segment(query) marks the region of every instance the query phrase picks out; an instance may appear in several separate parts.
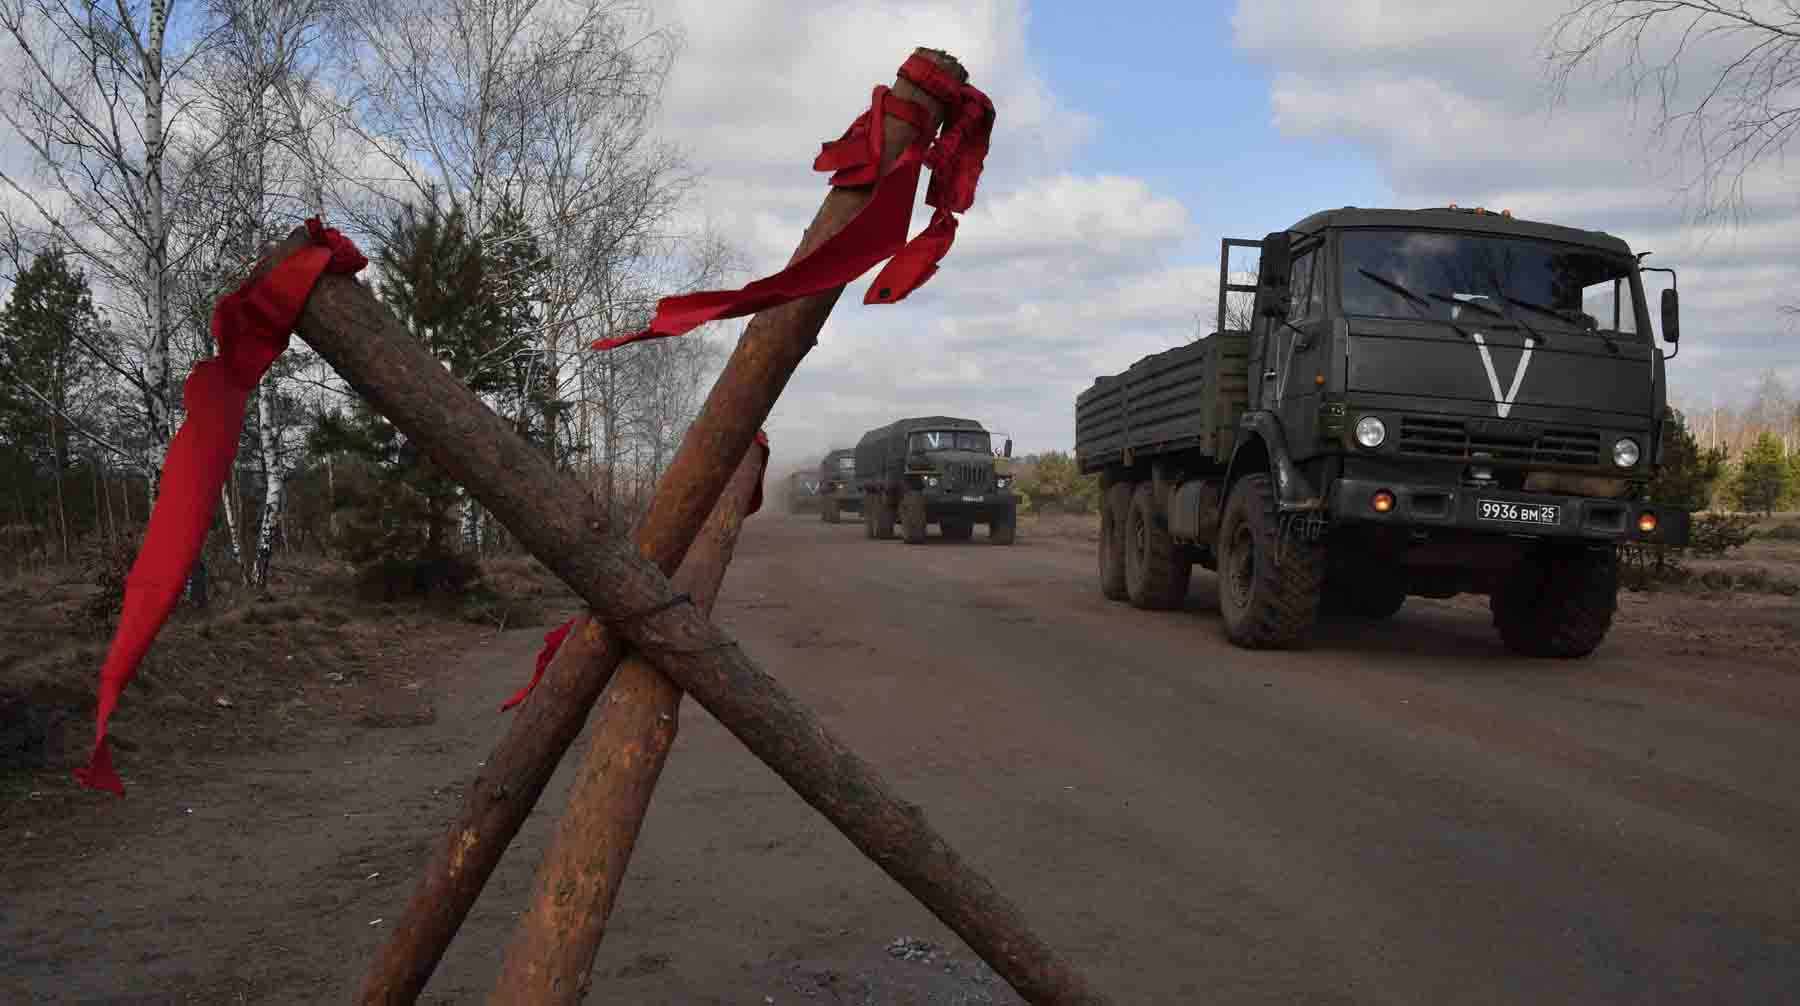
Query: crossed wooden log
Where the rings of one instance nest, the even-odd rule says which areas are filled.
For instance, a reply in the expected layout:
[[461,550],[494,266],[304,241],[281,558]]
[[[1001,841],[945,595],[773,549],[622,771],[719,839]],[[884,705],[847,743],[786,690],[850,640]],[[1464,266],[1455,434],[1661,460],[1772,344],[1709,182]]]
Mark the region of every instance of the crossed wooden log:
[[[626,863],[675,731],[681,692],[691,695],[855,845],[957,934],[1030,1003],[1095,1004],[1107,1001],[1030,929],[1020,911],[971,866],[887,782],[706,618],[762,467],[749,448],[780,392],[814,343],[842,287],[761,312],[749,324],[660,485],[644,520],[627,539],[579,485],[528,444],[424,350],[363,285],[348,277],[324,276],[307,302],[296,331],[360,393],[497,517],[590,607],[474,782],[359,994],[364,1005],[413,1002],[600,697],[592,746],[534,885],[532,901],[505,956],[494,1003],[572,1003],[581,999]],[[870,188],[837,188],[828,194],[793,257],[797,261],[844,227],[869,200]],[[918,133],[914,124],[890,116],[885,123],[882,174]],[[893,92],[925,108],[934,129],[944,110],[902,77]],[[920,49],[959,80],[967,74],[950,55]],[[299,230],[270,259],[306,240]]]

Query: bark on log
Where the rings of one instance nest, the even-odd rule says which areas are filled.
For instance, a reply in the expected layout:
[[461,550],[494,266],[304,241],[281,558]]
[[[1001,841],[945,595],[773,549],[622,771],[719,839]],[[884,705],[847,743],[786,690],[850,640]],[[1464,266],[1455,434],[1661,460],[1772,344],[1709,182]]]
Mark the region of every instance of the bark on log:
[[[518,538],[668,677],[690,694],[848,838],[957,933],[1027,1000],[1036,1003],[1098,1003],[1106,1001],[1027,927],[1022,915],[930,828],[917,808],[896,798],[885,782],[692,606],[678,604],[667,579],[648,555],[681,554],[692,536],[646,528],[644,551],[609,531],[604,515],[578,485],[561,474],[434,360],[359,282],[329,275],[316,287],[303,313],[298,333],[357,390],[507,525]],[[777,309],[795,314],[785,331],[751,324],[677,460],[685,479],[653,513],[700,514],[709,511],[823,319],[836,292]],[[423,986],[423,976],[371,974],[374,1001],[409,1002]],[[825,217],[841,191],[834,191],[819,216]]]
[[[417,998],[513,837],[526,819],[625,653],[616,637],[585,622],[573,633],[537,688],[538,699],[521,707],[511,728],[470,787],[463,806],[415,890],[392,936],[371,966],[358,1002],[366,1004],[410,1003]],[[675,569],[786,381],[813,344],[842,288],[763,312],[753,318],[659,486],[648,515],[632,536],[642,553],[666,573]],[[873,189],[832,188],[789,262],[800,259],[838,232],[866,206]],[[891,117],[885,122],[883,171],[918,133],[914,125]],[[937,101],[900,79],[894,93],[919,103],[936,123],[942,116]],[[949,54],[919,49],[961,80],[967,73]],[[587,523],[594,533],[606,532],[606,510],[594,508]],[[299,231],[289,241],[304,241]]]
[[[586,995],[593,961],[655,787],[678,730],[682,692],[638,653],[619,666],[594,715],[590,744],[536,876],[528,907],[512,937],[490,1003],[542,1006],[577,1003]],[[733,480],[683,562],[683,572],[696,568],[704,555],[705,583],[688,588],[698,609],[710,614],[741,523],[721,516],[746,511],[761,470],[747,460]]]

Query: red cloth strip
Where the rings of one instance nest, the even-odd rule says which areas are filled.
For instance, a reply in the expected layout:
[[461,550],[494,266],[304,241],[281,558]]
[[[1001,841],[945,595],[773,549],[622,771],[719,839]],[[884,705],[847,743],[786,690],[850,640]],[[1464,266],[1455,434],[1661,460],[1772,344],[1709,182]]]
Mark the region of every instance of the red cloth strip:
[[203,542],[236,451],[248,397],[274,360],[285,350],[294,324],[320,274],[354,274],[368,262],[343,234],[310,218],[305,224],[313,242],[219,301],[210,326],[219,355],[198,363],[183,387],[186,415],[167,452],[157,500],[140,551],[128,577],[121,616],[99,679],[95,740],[88,764],[73,771],[83,785],[124,796],[124,787],[114,768],[107,739],[109,722],[122,693],[174,607]]
[[[870,202],[837,234],[783,270],[737,290],[701,292],[662,298],[650,325],[640,332],[599,340],[592,348],[606,350],[648,339],[678,336],[708,322],[746,315],[846,285],[882,261],[892,259],[869,287],[864,303],[896,303],[930,279],[955,239],[957,214],[971,207],[996,118],[993,103],[980,90],[952,78],[930,59],[914,55],[901,68],[898,74],[943,104],[945,119],[935,140],[923,133],[928,120],[918,104],[895,97],[887,87],[875,87],[870,105],[838,140],[824,144],[814,164],[815,170],[832,172],[830,184],[842,187],[875,185]],[[883,176],[878,176],[885,119],[890,115],[913,124],[922,131]],[[921,171],[928,166],[933,171],[925,202],[936,209],[929,225],[909,244],[906,237]]]
[[[500,712],[505,712],[519,705],[537,686],[550,663],[578,619],[572,618],[568,621],[544,636],[544,645],[536,656],[534,671],[529,681],[500,707]],[[757,481],[746,517],[757,512],[762,504],[764,479],[770,454],[769,441],[765,432],[759,430],[755,443],[762,450],[761,469],[758,474]]]

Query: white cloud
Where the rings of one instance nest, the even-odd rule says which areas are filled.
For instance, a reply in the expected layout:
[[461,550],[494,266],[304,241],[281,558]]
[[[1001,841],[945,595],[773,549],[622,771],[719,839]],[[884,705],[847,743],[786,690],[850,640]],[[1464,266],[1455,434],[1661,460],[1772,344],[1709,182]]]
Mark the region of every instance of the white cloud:
[[[815,348],[785,391],[768,426],[781,465],[811,464],[829,447],[853,444],[863,431],[903,415],[939,413],[970,416],[1014,437],[1021,452],[1070,447],[1074,395],[1097,374],[1188,338],[1216,279],[1210,270],[1171,267],[1168,260],[1191,230],[1189,209],[1134,177],[1072,175],[1061,169],[1067,153],[1094,133],[1091,119],[1062,100],[1032,67],[1023,0],[894,4],[872,1],[832,4],[680,1],[671,17],[682,25],[687,41],[667,92],[664,126],[706,177],[693,213],[740,244],[757,276],[785,263],[826,190],[823,176],[809,170],[820,143],[838,136],[866,105],[874,84],[889,83],[914,44],[940,47],[956,55],[997,105],[996,133],[976,204],[963,219],[955,246],[931,283],[897,306],[862,306],[868,275],[847,290]],[[926,220],[922,193],[914,231]]]
[[[1670,373],[1676,399],[1736,398],[1773,366],[1791,386],[1800,385],[1800,345],[1778,309],[1800,296],[1800,171],[1773,158],[1744,177],[1744,213],[1736,225],[1696,223],[1697,198],[1681,190],[1697,168],[1674,142],[1657,142],[1651,131],[1657,108],[1633,102],[1627,83],[1608,72],[1576,74],[1561,103],[1552,102],[1544,56],[1552,23],[1569,7],[1565,0],[1476,5],[1366,0],[1240,0],[1234,23],[1238,44],[1266,61],[1276,72],[1270,100],[1276,127],[1293,136],[1349,138],[1376,155],[1403,205],[1480,204],[1511,209],[1523,217],[1610,231],[1681,271],[1684,346]],[[1683,87],[1708,84],[1730,42],[1715,38],[1689,50],[1683,62]],[[1645,39],[1645,57],[1652,63],[1670,51],[1670,37],[1654,33]]]

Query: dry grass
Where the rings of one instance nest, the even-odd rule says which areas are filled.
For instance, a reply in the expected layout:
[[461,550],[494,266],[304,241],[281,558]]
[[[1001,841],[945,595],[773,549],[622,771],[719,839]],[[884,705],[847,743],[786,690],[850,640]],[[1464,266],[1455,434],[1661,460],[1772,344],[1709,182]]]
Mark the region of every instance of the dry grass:
[[[463,599],[428,603],[370,603],[357,600],[349,568],[320,562],[282,564],[272,577],[271,596],[259,599],[237,590],[202,613],[180,608],[150,650],[116,715],[114,729],[120,748],[189,754],[262,746],[320,718],[367,719],[386,707],[395,691],[418,693],[418,679],[447,654],[458,653],[484,633],[544,623],[574,607],[574,601],[540,565],[524,560],[501,560],[484,569],[483,581]],[[89,739],[95,686],[111,627],[95,624],[80,613],[95,587],[83,581],[77,569],[41,570],[0,583],[0,601],[8,617],[0,621],[0,779],[63,771],[83,757]]]
[[1091,545],[1098,542],[1100,526],[1098,514],[1027,514],[1019,515],[1019,535],[1022,541],[1044,541],[1063,544]]

